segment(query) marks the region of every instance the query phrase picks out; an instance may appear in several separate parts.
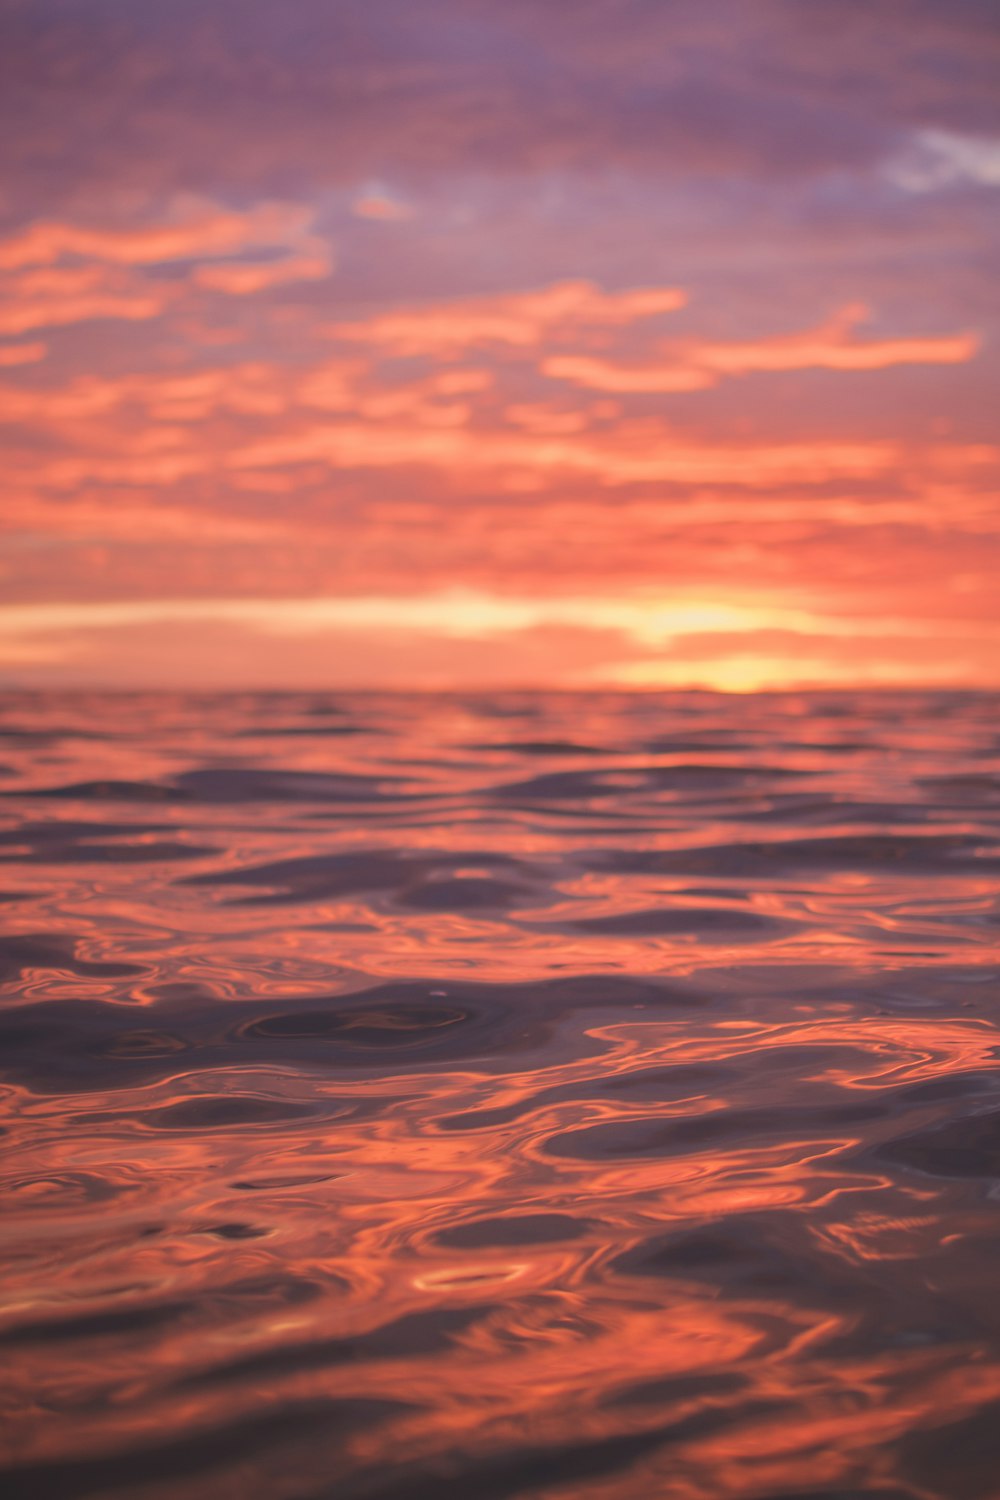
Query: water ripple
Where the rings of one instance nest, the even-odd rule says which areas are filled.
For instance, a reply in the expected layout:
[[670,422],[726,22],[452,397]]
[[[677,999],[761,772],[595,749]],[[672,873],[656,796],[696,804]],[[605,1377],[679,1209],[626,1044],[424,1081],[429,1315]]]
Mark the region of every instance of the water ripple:
[[793,1500],[992,1500],[1000,1467],[1000,1317],[994,1290],[1000,1242],[1000,760],[996,698],[972,694],[791,694],[736,698],[690,695],[97,697],[9,695],[0,708],[6,766],[0,812],[5,932],[0,941],[4,1411],[12,1417],[0,1484],[23,1500],[247,1500],[556,1500]]

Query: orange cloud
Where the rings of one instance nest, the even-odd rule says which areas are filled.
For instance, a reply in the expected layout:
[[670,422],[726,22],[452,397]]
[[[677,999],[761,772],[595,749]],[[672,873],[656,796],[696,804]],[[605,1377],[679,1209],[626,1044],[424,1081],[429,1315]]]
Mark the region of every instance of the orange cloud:
[[39,328],[63,326],[99,318],[139,321],[158,317],[176,296],[175,288],[166,283],[139,282],[114,268],[95,267],[38,270],[0,280],[0,334],[19,334]]
[[212,547],[229,547],[234,541],[273,542],[283,531],[281,518],[215,515],[209,528],[195,506],[150,506],[141,491],[107,498],[85,493],[75,498],[73,505],[55,508],[35,495],[16,493],[8,496],[3,528],[8,533],[29,531],[48,538],[56,537],[68,540],[124,541],[144,545],[169,541],[188,542],[195,531],[200,532],[202,544]]
[[[720,440],[713,435],[686,434],[657,416],[639,418],[609,402],[563,410],[507,397],[507,388],[524,381],[524,368],[495,358],[487,365],[446,368],[387,383],[370,346],[291,371],[265,360],[179,372],[82,377],[65,385],[6,390],[2,416],[8,421],[36,424],[61,437],[62,453],[28,453],[8,466],[21,483],[63,489],[91,481],[161,487],[201,474],[224,484],[248,473],[318,466],[321,472],[433,470],[470,492],[496,485],[508,493],[585,480],[601,486],[723,485],[759,491],[777,486],[880,480],[905,471],[910,461],[905,445],[883,439]],[[493,302],[492,314],[513,338],[580,337],[587,327],[646,317],[677,299],[673,289],[606,294],[580,282]],[[987,471],[998,459],[991,445],[941,444],[921,452],[921,463],[938,478]],[[760,367],[777,350],[780,358],[814,359],[814,334],[750,345],[704,345],[707,359],[739,347],[745,368]],[[58,267],[27,273],[57,302],[82,296],[96,269]],[[542,370],[573,366],[580,377],[601,367],[591,356],[565,354],[541,359]],[[886,345],[861,345],[866,360],[886,356]],[[906,356],[927,355],[926,341],[912,341]],[[705,372],[689,366],[679,372],[704,384]],[[222,275],[241,268],[220,265],[198,269]],[[380,327],[378,318],[354,329]],[[640,389],[651,389],[646,371]],[[472,325],[459,319],[466,337]]]
[[573,355],[547,357],[541,364],[542,373],[553,379],[565,380],[587,389],[611,393],[664,393],[703,390],[717,383],[709,371],[695,366],[622,366],[596,357]]
[[[906,437],[890,399],[886,423],[839,421],[836,411],[719,423],[697,392],[751,370],[822,368],[877,371],[919,360],[961,364],[975,349],[971,336],[859,340],[856,310],[797,334],[724,342],[692,336],[663,346],[653,319],[682,305],[674,287],[608,293],[587,282],[403,308],[341,326],[339,342],[316,345],[310,308],[285,308],[265,324],[253,306],[247,327],[268,329],[264,356],[250,360],[201,342],[201,308],[222,306],[239,328],[240,298],[329,266],[319,241],[304,232],[270,261],[219,257],[157,277],[125,263],[67,259],[7,273],[27,306],[68,307],[87,298],[161,296],[164,337],[130,365],[134,340],[118,342],[103,369],[68,377],[59,363],[4,376],[0,416],[7,424],[4,589],[8,600],[114,602],[127,612],[5,622],[20,661],[64,670],[74,650],[82,680],[108,662],[109,680],[135,680],[140,635],[159,674],[183,681],[179,642],[208,632],[237,680],[277,680],[294,654],[296,681],[391,679],[395,660],[410,663],[398,680],[468,680],[740,686],[849,681],[862,636],[870,680],[993,681],[990,573],[999,531],[990,485],[1000,466],[1000,451],[989,441]],[[457,580],[480,601],[441,612]],[[684,399],[654,408],[632,397],[669,388]],[[297,615],[257,609],[258,596],[287,604],[302,595]],[[605,393],[582,398],[552,376]],[[217,600],[221,565],[232,599]]]
[[901,364],[945,364],[964,363],[978,352],[979,342],[975,334],[967,333],[937,338],[901,338],[861,342],[851,337],[851,330],[867,317],[868,309],[851,304],[842,309],[825,324],[800,334],[756,342],[704,345],[694,356],[700,364],[724,374],[821,368],[836,370],[878,370]]
[[398,356],[455,357],[471,347],[497,344],[531,349],[558,332],[624,327],[638,320],[674,311],[685,305],[687,295],[678,288],[644,288],[606,294],[590,281],[559,282],[538,291],[451,301],[384,314],[365,321],[336,324],[331,331],[338,338],[356,341]]
[[607,485],[662,482],[683,483],[724,482],[749,488],[796,481],[812,484],[835,477],[869,478],[889,471],[899,457],[893,444],[873,442],[755,444],[698,443],[678,437],[657,422],[623,424],[611,435],[546,435],[484,430],[468,426],[464,409],[429,422],[393,426],[384,421],[314,426],[248,443],[233,450],[226,461],[233,468],[269,468],[319,460],[334,469],[430,466],[463,473],[467,478],[517,469],[537,475],[588,475]]
[[38,362],[46,357],[48,350],[47,345],[39,341],[0,347],[0,367],[11,367]]
[[[66,326],[96,319],[140,321],[156,318],[182,300],[190,288],[233,295],[255,294],[290,282],[321,279],[329,275],[333,264],[327,243],[307,231],[314,215],[308,210],[288,205],[265,204],[244,213],[181,204],[167,223],[99,230],[59,223],[36,223],[0,244],[0,334],[18,334],[37,328]],[[185,277],[166,280],[143,273],[143,268],[177,260],[207,261],[208,265],[196,265]],[[234,252],[285,250],[280,259],[252,262],[217,260]]]
[[637,365],[623,365],[597,358],[571,355],[553,356],[544,360],[541,367],[544,374],[593,390],[618,393],[663,393],[701,390],[717,384],[721,378],[757,373],[822,369],[842,371],[873,371],[903,364],[959,364],[972,359],[979,349],[979,339],[970,333],[934,338],[903,338],[863,341],[852,338],[852,329],[868,315],[865,308],[852,305],[841,310],[825,324],[802,333],[762,340],[726,343],[694,342],[668,347],[668,363],[653,361]]
[[412,217],[412,211],[405,203],[382,191],[371,191],[355,199],[351,206],[351,211],[357,218],[386,222],[399,222]]
[[[246,363],[222,368],[205,368],[182,374],[140,374],[112,377],[84,376],[62,386],[30,389],[8,386],[0,389],[0,421],[32,422],[52,429],[67,421],[112,413],[127,405],[135,405],[156,422],[199,424],[216,412],[225,411],[256,416],[275,416],[288,409],[292,399],[278,370],[266,363]],[[101,430],[92,426],[90,449],[99,449],[102,436],[109,446],[119,445],[123,437],[116,429]],[[191,442],[198,443],[196,433],[191,431]]]
[[253,294],[277,286],[293,282],[325,279],[333,269],[333,261],[321,241],[311,241],[313,249],[275,261],[259,263],[218,263],[197,267],[192,279],[199,286],[233,295]]
[[172,261],[229,255],[240,250],[295,242],[310,225],[314,216],[311,210],[287,204],[265,203],[245,212],[221,210],[217,205],[182,199],[174,205],[170,222],[139,227],[91,228],[65,223],[38,221],[0,242],[0,270],[50,265],[67,258],[93,260],[126,266],[148,265]]

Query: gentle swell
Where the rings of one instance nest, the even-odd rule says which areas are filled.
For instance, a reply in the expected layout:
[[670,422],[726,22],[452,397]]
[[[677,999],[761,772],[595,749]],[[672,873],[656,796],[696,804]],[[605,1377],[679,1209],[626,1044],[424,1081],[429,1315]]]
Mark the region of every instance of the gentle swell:
[[1000,752],[996,699],[974,694],[449,696],[7,697],[0,709],[6,766],[0,803],[0,1129],[4,1134],[0,1349],[8,1430],[0,1486],[17,1500],[247,1500],[647,1500],[993,1500],[1000,1471],[1000,948]]

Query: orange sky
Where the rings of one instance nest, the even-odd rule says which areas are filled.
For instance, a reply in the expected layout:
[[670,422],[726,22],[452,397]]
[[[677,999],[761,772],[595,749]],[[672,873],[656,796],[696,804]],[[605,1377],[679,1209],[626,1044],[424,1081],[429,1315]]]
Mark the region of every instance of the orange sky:
[[179,0],[155,12],[94,0],[83,29],[64,0],[43,0],[7,13],[3,192],[0,198],[0,392],[4,478],[0,682],[10,685],[308,687],[657,684],[747,689],[805,683],[1000,685],[996,303],[1000,177],[1000,32],[983,2],[710,0],[696,7],[585,0],[572,13],[542,0],[383,0],[382,5]]

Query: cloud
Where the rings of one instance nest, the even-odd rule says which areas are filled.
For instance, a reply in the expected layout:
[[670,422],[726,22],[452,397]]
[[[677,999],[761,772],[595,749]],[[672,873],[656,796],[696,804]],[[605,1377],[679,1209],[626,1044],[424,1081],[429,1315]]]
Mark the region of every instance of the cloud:
[[[0,334],[15,335],[39,328],[56,328],[101,319],[143,321],[159,318],[193,289],[236,295],[259,293],[290,282],[323,279],[332,271],[332,258],[326,242],[308,231],[313,212],[293,205],[266,203],[240,213],[182,200],[170,205],[162,221],[97,228],[57,222],[37,222],[0,240]],[[286,251],[279,259],[241,261],[220,259],[235,252]],[[166,278],[146,271],[176,262],[192,263],[181,276]]]
[[869,168],[885,158],[911,129],[933,127],[976,133],[995,110],[996,27],[983,6],[956,0],[943,12],[920,0],[875,7],[852,0],[707,0],[697,7],[589,0],[575,6],[573,27],[547,0],[384,0],[375,8],[361,0],[298,0],[293,18],[261,0],[217,0],[171,5],[169,18],[94,0],[83,28],[60,0],[40,0],[8,17],[2,84],[8,157],[18,190],[51,198],[53,186],[86,199],[97,184],[167,191],[181,184],[207,189],[223,175],[244,189],[291,180],[316,186],[412,180],[441,172],[625,171],[775,179]]
[[[623,425],[610,437],[565,435],[543,436],[476,430],[466,423],[462,408],[431,424],[347,423],[314,426],[248,443],[233,450],[226,462],[234,469],[280,467],[318,461],[334,469],[374,468],[379,469],[426,465],[471,479],[517,469],[541,476],[562,473],[592,477],[607,485],[665,482],[678,483],[726,482],[751,489],[791,481],[812,484],[834,478],[865,478],[889,472],[898,458],[897,449],[886,443],[699,444],[674,437],[658,423]],[[118,464],[113,460],[105,472],[114,473]]]
[[817,328],[802,333],[746,342],[680,344],[673,350],[671,362],[626,366],[591,357],[570,355],[552,356],[542,362],[543,373],[595,391],[645,393],[703,390],[723,378],[754,373],[823,369],[837,371],[873,371],[904,364],[958,364],[973,359],[979,348],[979,338],[972,333],[922,338],[905,337],[864,341],[852,338],[852,329],[867,316],[867,308],[850,305]]
[[1000,136],[979,137],[942,129],[928,128],[917,132],[900,153],[886,164],[886,174],[891,181],[910,192],[919,193],[932,192],[955,184],[972,183],[990,187],[1000,186]]
[[[938,621],[940,639],[920,636],[928,674],[994,670],[949,630],[975,617],[986,642],[998,560],[995,143],[1000,137],[1000,34],[991,0],[827,0],[579,1],[572,14],[546,0],[295,0],[177,0],[159,7],[90,0],[85,26],[68,0],[9,6],[0,61],[0,277],[5,597],[27,603],[215,598],[222,576],[234,598],[438,598],[460,585],[490,600],[594,600],[599,630],[551,612],[472,638],[411,614],[408,631],[359,615],[296,637],[263,632],[247,618],[79,625],[78,679],[96,680],[103,660],[133,674],[206,670],[200,630],[228,674],[300,671],[408,672],[499,681],[516,657],[519,674],[676,673],[750,672],[738,639],[751,639],[756,672],[843,672],[881,621]],[[748,578],[785,621],[716,623],[664,668],[660,648],[602,613],[603,603],[658,589],[668,602],[742,603]],[[879,635],[878,670],[917,670],[906,630],[900,646]],[[74,636],[47,634],[53,673]],[[828,621],[856,622],[854,645]]]
[[279,286],[299,281],[324,280],[333,271],[333,260],[320,241],[312,251],[289,256],[279,260],[261,263],[226,262],[198,267],[192,278],[197,286],[234,295],[250,295]]
[[528,349],[562,333],[585,334],[593,330],[622,328],[638,320],[672,312],[684,306],[687,294],[675,287],[643,288],[606,293],[588,280],[558,282],[538,290],[448,301],[386,313],[363,321],[336,324],[329,332],[338,339],[354,341],[396,357],[424,356],[454,359],[472,348],[496,344]]
[[414,209],[385,189],[374,187],[359,195],[351,204],[351,212],[358,219],[389,223],[400,223],[412,217]]
[[[667,344],[668,360],[657,354],[656,318],[684,307],[687,294],[672,286],[606,291],[585,280],[512,293],[406,307],[335,327],[338,352],[309,362],[248,361],[102,377],[90,374],[62,384],[7,389],[2,419],[34,427],[58,442],[10,456],[9,473],[22,485],[63,492],[88,482],[167,488],[199,476],[221,488],[254,484],[294,472],[436,474],[450,493],[482,494],[497,486],[509,493],[584,481],[600,487],[721,485],[756,491],[793,484],[810,489],[829,483],[884,481],[909,469],[912,448],[882,437],[800,437],[786,427],[779,437],[720,437],[686,430],[665,413],[606,402],[566,407],[523,399],[545,377],[627,397],[659,392],[692,393],[693,397],[731,375],[812,369],[876,373],[901,364],[965,362],[978,347],[972,335],[858,340],[853,331],[863,312],[855,307],[806,332],[729,342],[691,335]],[[994,446],[952,442],[919,449],[930,474],[974,476],[997,461]],[[57,278],[49,296],[78,297],[93,268],[51,267],[21,275]],[[594,340],[654,345],[643,364],[627,364],[583,352]],[[220,274],[231,269],[225,261],[196,269]],[[402,375],[393,360],[419,360]],[[478,364],[454,363],[474,351]]]
[[176,296],[176,289],[168,284],[142,283],[115,269],[96,267],[34,270],[20,275],[0,278],[0,334],[15,335],[41,328],[53,328],[102,318],[140,321],[158,317]]
[[11,367],[38,362],[45,358],[49,347],[41,341],[34,341],[29,343],[0,346],[0,367]]
[[124,224],[113,227],[89,227],[72,223],[38,221],[0,241],[0,270],[52,265],[66,259],[92,261],[124,266],[142,266],[231,255],[236,251],[298,243],[314,218],[312,210],[288,204],[264,203],[244,212],[222,209],[218,205],[182,198],[172,204],[167,221],[137,226]]
[[700,369],[694,364],[687,366],[679,365],[623,366],[596,357],[576,355],[560,355],[546,358],[541,365],[542,372],[553,379],[566,381],[591,390],[622,394],[665,393],[703,390],[716,383],[710,370]]

